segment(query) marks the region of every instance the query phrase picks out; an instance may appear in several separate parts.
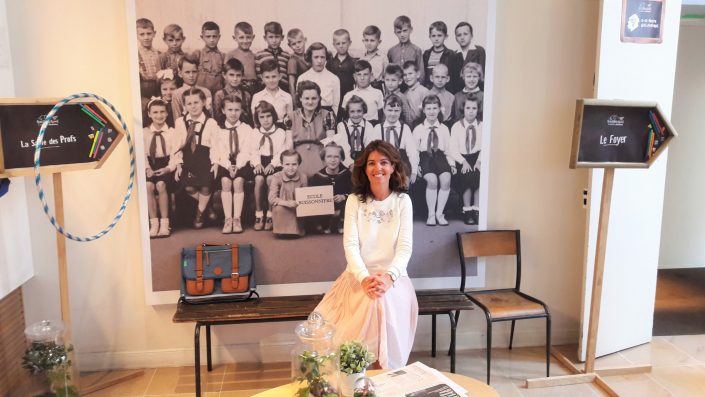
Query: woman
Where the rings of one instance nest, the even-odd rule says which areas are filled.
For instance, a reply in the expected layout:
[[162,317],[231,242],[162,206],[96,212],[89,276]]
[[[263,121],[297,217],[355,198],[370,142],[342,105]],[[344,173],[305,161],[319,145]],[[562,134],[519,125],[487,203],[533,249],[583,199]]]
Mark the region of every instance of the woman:
[[320,88],[316,83],[307,80],[299,82],[297,90],[298,100],[302,107],[296,110],[288,116],[292,123],[291,128],[294,148],[302,156],[302,162],[300,166],[300,171],[309,177],[318,172],[325,165],[320,158],[320,151],[323,146],[320,141],[335,133],[335,115],[331,111],[321,108]]
[[354,340],[361,340],[378,357],[377,368],[392,369],[406,365],[413,343],[418,315],[418,306],[413,286],[408,276],[406,269],[412,250],[412,206],[410,198],[405,192],[408,186],[408,179],[402,165],[399,152],[391,144],[377,140],[369,144],[355,162],[353,172],[353,192],[346,201],[343,239],[347,266],[316,309],[329,321],[336,325],[336,343]]

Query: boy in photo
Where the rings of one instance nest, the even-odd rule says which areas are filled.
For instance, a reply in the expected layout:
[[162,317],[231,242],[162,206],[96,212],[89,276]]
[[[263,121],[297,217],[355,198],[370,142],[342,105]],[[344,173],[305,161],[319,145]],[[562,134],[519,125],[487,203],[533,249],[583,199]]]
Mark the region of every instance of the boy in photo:
[[[296,28],[290,30],[287,34],[288,46],[293,51],[289,60],[287,70],[289,82],[289,92],[293,95],[296,91],[296,85],[299,76],[308,70],[311,66],[305,61],[306,38],[301,30]],[[296,108],[301,105],[295,104]]]
[[139,77],[140,75],[140,92],[142,99],[142,109],[152,97],[159,95],[159,89],[157,81],[157,74],[160,69],[159,57],[161,52],[153,48],[153,40],[156,34],[153,23],[149,19],[141,18],[136,21],[136,27],[138,43]]
[[421,83],[428,88],[432,88],[433,84],[431,80],[431,75],[433,70],[436,65],[442,64],[446,66],[449,72],[449,76],[453,76],[451,83],[448,87],[455,93],[461,88],[458,77],[459,69],[457,65],[458,59],[455,52],[446,47],[444,43],[447,38],[447,25],[442,21],[436,21],[431,24],[429,28],[429,37],[432,47],[423,52],[424,72],[426,78]]
[[200,89],[204,94],[206,98],[205,103],[205,108],[210,115],[212,115],[212,94],[207,88],[197,85],[198,69],[198,65],[195,60],[184,57],[180,59],[178,66],[179,70],[179,75],[183,81],[183,85],[174,92],[172,100],[172,108],[174,118],[177,119],[185,114],[184,105],[184,93],[194,88]]
[[480,46],[472,44],[473,36],[473,27],[467,22],[460,22],[455,29],[455,37],[460,49],[457,54],[460,59],[460,68],[470,62],[478,63],[482,68],[484,74],[486,57],[486,53],[484,48]]
[[[348,52],[351,42],[349,32],[344,29],[338,29],[333,34],[333,45],[336,50],[336,54],[326,63],[326,68],[339,78],[340,82],[340,95],[344,96],[348,92],[352,90],[354,86],[354,63],[355,59],[351,57]],[[337,114],[340,103],[333,105],[336,113]]]
[[225,58],[225,54],[218,49],[218,43],[221,37],[219,26],[214,22],[208,21],[203,24],[200,36],[204,43],[204,48],[194,51],[189,57],[195,60],[198,66],[198,72],[197,85],[207,88],[212,94],[223,88],[223,66]]
[[408,101],[411,113],[409,117],[412,121],[412,127],[415,127],[416,122],[420,117],[422,113],[422,103],[425,97],[429,95],[428,89],[422,85],[419,81],[421,74],[417,64],[412,61],[407,61],[403,66],[403,73],[404,82],[408,88],[404,95],[405,95]]
[[167,47],[167,51],[160,54],[159,60],[160,64],[160,78],[165,79],[173,79],[179,87],[182,83],[182,82],[178,76],[178,61],[186,55],[182,49],[182,46],[185,39],[182,28],[178,25],[174,24],[169,24],[164,29],[163,40]]
[[433,67],[431,74],[431,80],[432,86],[428,94],[436,95],[439,99],[441,103],[440,109],[443,117],[447,124],[451,123],[451,116],[455,97],[445,88],[449,80],[449,74],[448,67],[444,64],[440,63]]
[[290,55],[280,47],[283,37],[283,30],[281,25],[277,22],[269,22],[264,25],[264,38],[267,44],[266,48],[255,55],[255,63],[258,77],[262,79],[263,72],[261,68],[262,64],[266,61],[273,60],[278,65],[280,78],[279,84],[281,89],[288,92],[289,88],[288,74],[287,72]]
[[403,15],[396,18],[394,22],[394,31],[399,41],[399,43],[388,50],[388,59],[390,63],[395,63],[401,66],[410,61],[415,63],[420,74],[419,79],[423,81],[424,76],[423,69],[423,54],[421,49],[410,41],[410,36],[413,30],[410,19],[409,17]]
[[278,119],[284,121],[288,119],[288,115],[293,109],[292,96],[281,88],[281,79],[279,65],[275,59],[270,59],[264,61],[260,66],[261,75],[265,88],[261,91],[255,94],[252,99],[252,113],[254,116],[256,105],[263,101],[267,102],[273,106],[276,112]]
[[225,119],[223,112],[223,100],[226,96],[231,95],[240,99],[241,111],[238,113],[240,120],[250,125],[254,125],[250,111],[252,99],[250,93],[243,88],[241,84],[244,71],[244,67],[240,61],[235,58],[232,58],[225,62],[223,74],[224,80],[224,88],[215,93],[214,100],[214,116],[219,123],[222,123]]
[[406,97],[401,92],[401,87],[403,76],[403,71],[400,65],[394,64],[390,64],[385,68],[384,85],[385,90],[384,95],[385,103],[389,96],[394,95],[398,97],[401,102],[401,119],[405,124],[411,126],[413,119],[411,119],[411,111],[409,103]]
[[226,54],[226,62],[230,59],[234,58],[240,61],[244,67],[244,71],[242,83],[242,87],[252,95],[256,92],[258,83],[255,64],[255,55],[250,48],[255,36],[251,25],[247,22],[238,22],[234,28],[233,38],[237,43],[237,48]]
[[356,88],[344,95],[340,108],[345,109],[348,102],[353,95],[360,97],[365,101],[367,110],[364,118],[376,125],[381,117],[384,99],[381,91],[370,86],[371,74],[371,67],[370,63],[364,60],[357,60],[354,65],[355,69],[354,79],[356,83]]
[[371,86],[381,90],[383,89],[384,71],[388,63],[386,56],[383,55],[379,49],[379,45],[381,44],[381,31],[376,25],[368,25],[363,31],[363,43],[365,47],[365,54],[360,59],[368,61],[371,66]]

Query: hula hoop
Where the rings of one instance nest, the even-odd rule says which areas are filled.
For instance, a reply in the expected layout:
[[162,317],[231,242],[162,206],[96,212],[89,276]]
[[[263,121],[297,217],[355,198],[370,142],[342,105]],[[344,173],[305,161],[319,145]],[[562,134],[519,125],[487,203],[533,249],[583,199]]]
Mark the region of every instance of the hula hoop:
[[[72,240],[82,242],[97,240],[105,235],[116,226],[125,211],[132,192],[135,172],[135,157],[134,146],[127,126],[121,115],[112,104],[105,99],[97,95],[90,93],[78,93],[66,97],[56,104],[47,115],[39,130],[36,147],[34,155],[34,162],[35,184],[44,211],[50,222],[59,233]],[[50,121],[62,106],[75,99],[88,97],[94,98],[108,106],[117,117],[126,133],[126,137],[128,145],[130,157],[130,168],[129,181],[125,197],[118,211],[110,224],[97,234],[86,237],[75,235],[66,231],[63,226],[58,223],[50,210],[45,198],[45,194],[41,184],[40,165],[40,156],[44,135]]]

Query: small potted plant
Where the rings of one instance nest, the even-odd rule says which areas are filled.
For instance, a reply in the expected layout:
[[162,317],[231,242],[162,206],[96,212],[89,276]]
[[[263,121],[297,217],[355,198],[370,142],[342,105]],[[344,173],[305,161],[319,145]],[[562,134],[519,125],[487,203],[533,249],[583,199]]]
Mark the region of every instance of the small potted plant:
[[344,396],[352,396],[354,387],[357,380],[364,377],[366,368],[375,360],[374,354],[367,349],[360,341],[350,341],[342,344],[339,349],[339,366],[340,370],[343,374],[341,381],[341,391]]

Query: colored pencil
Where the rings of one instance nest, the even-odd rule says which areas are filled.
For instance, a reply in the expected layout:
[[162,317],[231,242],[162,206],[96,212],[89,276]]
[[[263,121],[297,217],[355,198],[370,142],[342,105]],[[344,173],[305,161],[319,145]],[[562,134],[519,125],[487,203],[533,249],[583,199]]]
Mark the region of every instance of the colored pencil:
[[100,134],[100,130],[94,134],[93,143],[91,149],[89,153],[89,157],[93,157],[93,153],[98,139],[98,135]]
[[104,123],[107,124],[107,122],[100,114],[90,107],[91,106],[81,104],[80,106],[86,109],[92,113]]
[[652,156],[653,154],[653,149],[655,138],[655,133],[652,131],[650,134],[649,145],[649,149],[648,156],[649,160]]
[[106,125],[96,117],[89,111],[82,107],[81,106],[81,110],[85,113],[100,125],[103,127]]
[[649,115],[652,120],[652,122],[659,133],[659,135],[663,136],[664,135],[665,127],[662,126],[656,115],[654,111],[649,111]]
[[93,158],[96,158],[97,156],[98,150],[99,152],[101,142],[103,137],[105,134],[101,128],[101,131],[99,132],[99,136],[95,150],[93,154]]

